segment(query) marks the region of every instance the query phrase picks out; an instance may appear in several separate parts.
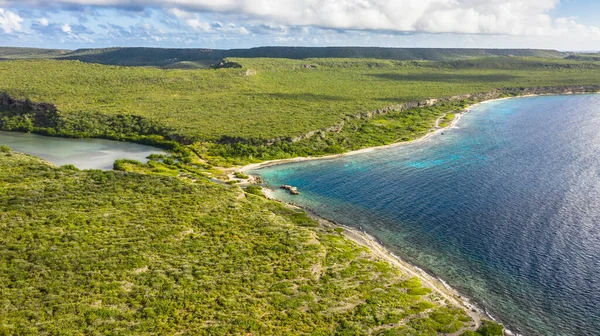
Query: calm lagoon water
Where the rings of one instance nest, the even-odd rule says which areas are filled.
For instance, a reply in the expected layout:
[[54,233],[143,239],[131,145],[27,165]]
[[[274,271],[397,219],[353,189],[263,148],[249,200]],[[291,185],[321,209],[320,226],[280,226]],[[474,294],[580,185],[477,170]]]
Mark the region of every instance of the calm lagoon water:
[[58,166],[68,164],[72,164],[80,169],[97,169],[108,170],[112,169],[114,161],[118,159],[131,159],[143,162],[147,161],[146,157],[153,153],[161,154],[165,152],[157,148],[133,143],[123,142],[99,139],[75,139],[69,138],[47,137],[38,135],[12,132],[4,132],[0,131],[0,145],[4,145],[9,146],[12,150],[32,155],[48,161]]
[[530,97],[489,102],[479,106],[463,117],[457,127],[420,142],[373,152],[331,160],[313,161],[275,166],[256,171],[272,186],[290,184],[298,187],[303,194],[294,197],[281,191],[276,191],[276,197],[309,207],[326,218],[365,230],[375,236],[396,253],[440,277],[478,302],[513,331],[526,335],[600,335],[600,95]]

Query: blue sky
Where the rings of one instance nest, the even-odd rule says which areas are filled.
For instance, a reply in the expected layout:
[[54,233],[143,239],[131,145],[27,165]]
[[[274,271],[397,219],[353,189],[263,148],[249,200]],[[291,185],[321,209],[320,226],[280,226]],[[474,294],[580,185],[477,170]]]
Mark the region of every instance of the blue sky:
[[72,49],[94,47],[123,46],[182,47],[199,48],[243,48],[268,45],[325,46],[353,45],[360,46],[421,47],[542,48],[569,50],[600,50],[600,1],[594,0],[260,0],[0,0],[0,45]]

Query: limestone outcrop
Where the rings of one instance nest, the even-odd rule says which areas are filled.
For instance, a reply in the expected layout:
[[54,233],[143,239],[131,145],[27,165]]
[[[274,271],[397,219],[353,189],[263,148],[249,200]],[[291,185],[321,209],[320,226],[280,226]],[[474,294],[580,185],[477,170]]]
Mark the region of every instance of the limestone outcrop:
[[281,185],[280,188],[281,189],[289,191],[290,194],[295,195],[299,195],[300,193],[297,188],[289,185]]

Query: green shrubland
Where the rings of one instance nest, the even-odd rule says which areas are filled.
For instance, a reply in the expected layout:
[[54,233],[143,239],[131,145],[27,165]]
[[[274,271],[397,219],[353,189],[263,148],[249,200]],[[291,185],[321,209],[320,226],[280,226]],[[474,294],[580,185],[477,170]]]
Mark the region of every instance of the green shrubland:
[[597,62],[600,61],[600,53],[580,53],[578,54],[574,54],[567,57],[566,58],[570,60],[587,61]]
[[409,279],[387,263],[376,259],[365,249],[349,241],[335,231],[318,225],[303,212],[254,195],[251,191],[201,181],[191,182],[168,176],[110,171],[79,171],[70,167],[55,168],[32,157],[3,150],[0,158],[0,333],[11,335],[76,335],[147,335],[154,334],[219,335],[245,334],[266,335],[347,335],[432,335],[459,331],[470,322],[463,310],[444,304],[415,278]]

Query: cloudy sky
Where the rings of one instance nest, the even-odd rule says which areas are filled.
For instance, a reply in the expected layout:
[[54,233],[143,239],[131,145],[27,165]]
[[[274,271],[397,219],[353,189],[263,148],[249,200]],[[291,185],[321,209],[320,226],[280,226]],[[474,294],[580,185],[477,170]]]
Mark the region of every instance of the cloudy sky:
[[356,45],[361,46],[420,47],[441,47],[548,48],[564,50],[600,50],[600,0],[55,0],[0,0],[0,45],[74,49],[91,47],[130,46],[223,48],[242,48],[267,45],[322,46]]

